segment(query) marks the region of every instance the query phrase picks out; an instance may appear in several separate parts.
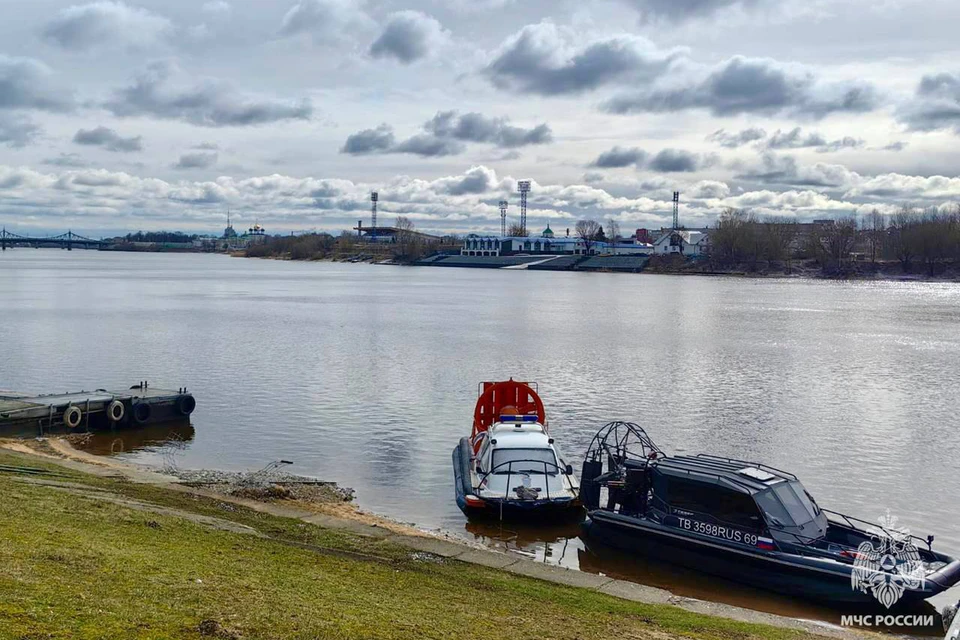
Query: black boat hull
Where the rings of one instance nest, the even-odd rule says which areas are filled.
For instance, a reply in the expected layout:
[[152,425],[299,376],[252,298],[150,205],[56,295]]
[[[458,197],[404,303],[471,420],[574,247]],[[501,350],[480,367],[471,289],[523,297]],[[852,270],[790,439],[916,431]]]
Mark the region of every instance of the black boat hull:
[[455,497],[457,505],[468,518],[536,522],[553,522],[582,519],[585,513],[579,499],[564,499],[524,500],[504,498],[485,498],[481,500],[474,498],[477,492],[470,484],[470,447],[468,438],[463,438],[458,446],[453,449],[452,458],[454,471]]
[[[739,548],[691,537],[657,524],[598,511],[593,513],[583,526],[585,536],[590,540],[628,551],[644,554],[712,575],[794,597],[836,605],[857,605],[875,608],[881,606],[873,596],[852,587],[850,565],[839,565],[828,570],[797,557],[779,553]],[[936,595],[960,580],[960,563],[954,562],[944,570],[937,581],[928,580],[920,590],[906,590],[895,606],[908,606]]]

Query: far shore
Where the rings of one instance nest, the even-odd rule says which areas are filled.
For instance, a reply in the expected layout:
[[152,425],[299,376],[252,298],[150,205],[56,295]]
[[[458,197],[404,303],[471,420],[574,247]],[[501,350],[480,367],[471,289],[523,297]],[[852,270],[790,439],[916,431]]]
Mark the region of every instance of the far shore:
[[[735,265],[728,268],[710,264],[704,260],[693,260],[669,258],[654,256],[641,274],[750,278],[763,278],[831,280],[952,283],[960,281],[960,265],[942,265],[933,276],[918,269],[904,273],[897,262],[856,262],[843,272],[824,272],[814,260],[798,261],[789,267],[782,264]],[[405,266],[430,266],[416,261],[398,261],[387,255],[378,256],[358,254],[333,255],[296,258],[288,255],[247,256],[242,250],[229,254],[235,257],[251,257],[261,259],[304,262],[352,263],[361,264]],[[487,268],[499,268],[492,265]]]

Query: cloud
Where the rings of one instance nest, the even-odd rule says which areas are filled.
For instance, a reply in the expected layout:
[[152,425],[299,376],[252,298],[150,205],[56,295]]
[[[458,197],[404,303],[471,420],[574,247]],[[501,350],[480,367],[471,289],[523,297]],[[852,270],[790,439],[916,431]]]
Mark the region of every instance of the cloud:
[[600,154],[589,166],[599,168],[620,168],[634,165],[639,167],[646,161],[647,153],[637,147],[625,148],[618,146],[614,146],[613,148]]
[[142,136],[123,138],[114,130],[103,126],[99,126],[90,130],[79,129],[72,140],[76,144],[92,146],[99,146],[109,151],[116,152],[133,152],[142,150]]
[[881,150],[886,151],[899,152],[904,150],[910,144],[905,141],[896,141],[882,147]]
[[852,82],[828,83],[818,80],[810,71],[796,65],[786,65],[773,60],[736,56],[709,69],[705,74],[691,74],[676,85],[656,87],[619,95],[603,104],[608,112],[623,114],[653,112],[671,112],[692,109],[704,109],[719,117],[747,114],[775,115],[784,114],[815,119],[837,112],[857,113],[870,111],[878,107],[879,99],[872,85]]
[[214,166],[218,160],[218,156],[217,152],[194,152],[181,155],[177,163],[173,167],[177,169],[183,169],[208,168]]
[[627,4],[637,9],[646,21],[655,20],[662,20],[674,22],[678,22],[711,16],[721,11],[728,11],[733,8],[751,8],[761,3],[762,0],[622,0]]
[[740,173],[736,178],[768,184],[833,188],[846,188],[858,183],[862,177],[842,165],[835,164],[817,163],[811,165],[801,165],[791,156],[783,156],[770,152],[765,152],[761,157],[760,165],[751,167]]
[[224,0],[211,0],[204,3],[201,7],[202,11],[209,14],[218,15],[228,14],[233,11],[230,3]]
[[861,148],[865,144],[863,140],[847,136],[834,140],[827,140],[821,133],[813,132],[805,134],[800,126],[785,132],[778,129],[768,137],[766,131],[761,128],[749,128],[736,133],[731,133],[721,129],[707,136],[706,140],[716,143],[725,148],[737,148],[755,142],[758,147],[771,150],[810,148],[816,148],[817,153],[827,153],[849,148]]
[[648,167],[653,170],[666,173],[675,172],[693,172],[699,169],[702,161],[699,155],[687,151],[675,149],[664,149],[655,155],[649,162]]
[[280,37],[290,37],[308,33],[316,43],[335,42],[343,39],[345,33],[358,26],[370,25],[370,19],[362,9],[360,0],[301,0],[290,8],[283,18],[279,32]]
[[369,50],[370,55],[376,58],[393,58],[407,65],[427,56],[447,37],[440,23],[432,17],[417,11],[407,10],[394,13],[378,38],[374,41]]
[[960,135],[960,74],[944,73],[932,75],[924,75],[916,89],[914,97],[900,108],[897,115],[898,119],[907,126],[909,130],[926,132],[946,129],[950,129],[956,134]]
[[439,157],[457,155],[465,149],[464,145],[458,141],[447,138],[443,138],[430,134],[417,134],[391,148],[389,153],[408,153],[428,157]]
[[0,54],[0,109],[37,109],[51,111],[70,111],[74,105],[72,92],[54,85],[52,81],[53,73],[46,65],[32,58],[12,57]]
[[[73,224],[74,231],[111,228],[120,231],[135,211],[137,228],[151,229],[168,228],[203,231],[219,227],[223,209],[228,206],[239,220],[264,220],[271,230],[317,229],[339,230],[356,222],[357,211],[367,211],[370,190],[380,191],[381,214],[388,224],[393,212],[404,212],[421,230],[451,232],[494,231],[500,227],[496,201],[516,190],[516,179],[479,164],[461,173],[430,180],[402,175],[370,183],[276,174],[244,178],[221,176],[213,180],[164,180],[99,169],[56,169],[47,174],[27,167],[0,166],[0,219],[29,220],[38,227],[62,230],[65,218],[82,217],[82,225]],[[928,201],[931,205],[960,198],[960,178],[915,176],[888,174],[867,178],[847,171],[844,186],[837,189],[805,188],[737,190],[733,196],[727,183],[709,180],[680,185],[684,194],[684,220],[689,224],[710,224],[725,207],[748,207],[760,215],[793,215],[807,220],[874,208],[892,208],[904,202]],[[531,220],[554,221],[556,230],[586,216],[599,219],[614,216],[628,225],[655,226],[667,222],[675,177],[633,183],[628,188],[604,181],[604,185],[541,183],[534,181],[529,213]],[[825,174],[847,170],[833,165],[794,167],[801,176],[807,169]],[[645,195],[616,196],[609,188]]]
[[79,154],[73,153],[60,153],[57,157],[42,159],[42,164],[52,166],[74,168],[86,167],[88,164]]
[[484,166],[474,166],[461,176],[445,178],[438,181],[437,187],[440,192],[456,196],[471,194],[484,194],[500,187],[495,172]]
[[15,148],[21,148],[33,142],[43,130],[27,117],[19,114],[11,114],[0,111],[0,143]]
[[513,149],[529,145],[537,145],[552,142],[552,132],[548,125],[541,124],[529,129],[510,125],[507,118],[486,116],[473,112],[461,115],[456,111],[439,112],[422,126],[423,131],[398,143],[395,138],[393,128],[386,124],[381,124],[375,129],[366,129],[349,136],[340,151],[344,153],[359,155],[378,153],[406,153],[428,157],[439,157],[456,155],[465,151],[467,142],[492,144],[500,148]]
[[175,84],[172,80],[179,70],[172,62],[153,63],[134,80],[133,84],[116,91],[113,97],[104,106],[118,117],[149,116],[164,119],[179,120],[199,126],[213,127],[258,125],[288,120],[308,120],[314,111],[308,100],[297,103],[259,98],[252,98],[242,94],[225,82],[213,79],[206,79],[188,86]]
[[379,152],[386,152],[393,148],[395,142],[395,138],[392,127],[384,123],[373,129],[366,129],[350,135],[339,152],[355,155],[361,155]]
[[915,199],[926,199],[935,200],[960,198],[960,177],[930,176],[912,176],[895,173],[887,173],[864,180],[845,194],[845,197],[868,196],[892,198],[902,201],[907,201]]
[[132,7],[122,2],[102,1],[81,5],[74,5],[61,10],[42,30],[42,38],[64,49],[76,51],[114,45],[137,48],[155,45],[171,35],[173,26],[170,20],[139,7]]
[[738,148],[742,146],[765,138],[767,134],[765,130],[761,128],[754,127],[742,130],[737,133],[730,133],[721,128],[708,136],[706,140],[717,144],[725,148]]
[[801,127],[796,127],[790,131],[784,132],[778,129],[764,143],[765,148],[774,150],[808,148],[815,148],[818,153],[827,153],[849,148],[861,148],[865,144],[863,140],[847,136],[833,140],[827,140],[821,133],[813,132],[804,134]]
[[443,111],[436,114],[433,119],[424,124],[423,129],[437,136],[468,142],[490,143],[503,148],[515,148],[530,145],[546,144],[552,142],[552,132],[549,126],[544,123],[528,129],[510,125],[508,118],[498,117],[489,118],[475,111],[461,115],[456,111]]
[[680,54],[681,50],[661,51],[650,41],[637,36],[623,35],[579,45],[572,31],[547,22],[526,26],[502,44],[483,73],[499,88],[546,96],[583,93],[622,79],[643,83],[661,75]]

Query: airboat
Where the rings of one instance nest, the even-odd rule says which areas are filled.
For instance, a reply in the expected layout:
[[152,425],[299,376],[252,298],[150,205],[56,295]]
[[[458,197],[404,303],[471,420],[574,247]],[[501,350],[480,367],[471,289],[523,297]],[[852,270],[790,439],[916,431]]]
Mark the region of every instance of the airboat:
[[821,508],[795,475],[763,464],[705,454],[673,457],[664,453],[638,424],[615,421],[604,426],[592,439],[581,472],[581,497],[589,516],[583,526],[588,544],[595,542],[660,557],[696,570],[792,596],[836,604],[908,605],[934,596],[960,582],[960,561],[933,549],[934,536],[922,540],[900,529],[889,515],[874,524]]
[[468,517],[482,516],[502,519],[552,515],[556,517],[582,517],[582,509],[579,497],[579,488],[572,465],[566,463],[549,432],[543,403],[538,393],[536,384],[511,380],[480,383],[471,436],[462,438],[453,451],[452,457],[457,505]]

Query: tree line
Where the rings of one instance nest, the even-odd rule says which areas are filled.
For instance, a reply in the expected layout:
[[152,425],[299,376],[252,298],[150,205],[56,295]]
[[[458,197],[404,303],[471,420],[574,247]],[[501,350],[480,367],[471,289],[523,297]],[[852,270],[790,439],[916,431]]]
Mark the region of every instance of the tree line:
[[245,255],[249,257],[265,257],[286,258],[294,260],[316,260],[363,256],[371,258],[392,259],[401,262],[412,262],[426,255],[432,249],[416,231],[414,223],[404,216],[398,216],[393,226],[396,230],[393,241],[384,243],[362,242],[354,231],[344,230],[338,236],[325,232],[310,233],[293,236],[269,236],[263,242],[246,247]]
[[128,234],[122,238],[124,242],[165,243],[190,243],[199,236],[195,234],[191,235],[180,232],[156,231],[146,232],[142,231]]
[[960,205],[947,210],[938,208],[918,209],[905,205],[891,215],[883,215],[876,209],[860,219],[856,215],[801,224],[792,219],[781,217],[759,217],[745,209],[727,209],[720,216],[710,237],[710,261],[718,267],[745,266],[755,268],[764,263],[768,266],[783,266],[789,272],[795,260],[815,260],[824,272],[842,274],[867,268],[876,269],[886,263],[896,263],[905,274],[920,269],[932,276],[944,270],[947,265],[960,264]]

